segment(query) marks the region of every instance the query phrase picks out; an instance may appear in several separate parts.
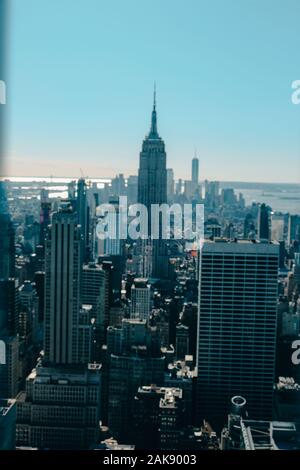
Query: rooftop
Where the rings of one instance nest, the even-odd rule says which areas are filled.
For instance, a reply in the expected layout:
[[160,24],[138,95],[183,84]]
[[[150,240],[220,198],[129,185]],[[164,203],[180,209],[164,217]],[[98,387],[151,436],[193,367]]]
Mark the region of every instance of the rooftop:
[[13,407],[15,405],[16,401],[15,399],[0,399],[0,417],[3,416],[3,417],[6,416]]
[[245,254],[263,254],[261,255],[273,254],[275,255],[279,253],[279,242],[270,242],[252,241],[248,240],[240,239],[231,240],[223,238],[215,238],[214,241],[210,240],[205,240],[203,245],[202,252],[242,253]]

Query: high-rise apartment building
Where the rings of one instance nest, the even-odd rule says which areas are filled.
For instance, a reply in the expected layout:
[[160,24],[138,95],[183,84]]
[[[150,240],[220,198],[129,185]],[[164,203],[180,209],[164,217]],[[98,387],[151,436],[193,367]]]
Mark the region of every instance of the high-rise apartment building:
[[[17,445],[35,447],[42,449],[86,449],[97,442],[99,434],[100,404],[100,364],[89,364],[92,356],[92,304],[81,304],[81,281],[82,275],[81,252],[83,248],[80,228],[77,215],[70,204],[63,204],[57,212],[53,214],[51,226],[47,234],[45,256],[45,309],[44,354],[26,380],[26,389],[17,396]],[[96,300],[91,295],[91,301]]]
[[294,242],[292,241],[296,241],[300,242],[300,215],[289,215],[288,228],[288,244],[290,245]]
[[[35,284],[29,281],[25,281],[22,285],[19,290],[20,306],[21,310],[26,314],[25,316],[27,320],[30,325],[31,333],[31,338],[34,343],[38,341],[38,325],[39,303],[38,295],[37,293]],[[19,317],[19,335],[24,336],[27,334],[22,330],[22,326]]]
[[109,205],[111,206],[111,210],[107,216],[110,220],[110,228],[112,232],[112,236],[108,236],[108,237],[104,239],[104,255],[120,256],[122,253],[123,245],[124,240],[121,239],[120,234],[120,218],[119,213],[120,209],[119,204],[119,196],[111,196],[109,199]]
[[77,217],[70,206],[66,204],[61,207],[59,211],[53,214],[51,227],[46,242],[46,250],[45,265],[46,269],[44,342],[45,350],[45,363],[56,365],[80,363],[81,359],[78,355],[78,335],[80,300],[81,258],[81,231],[78,225]]
[[77,185],[77,193],[76,208],[78,224],[79,224],[81,228],[82,240],[82,248],[81,253],[82,261],[88,261],[90,256],[90,239],[89,232],[90,218],[90,214],[87,197],[87,188],[85,180],[83,178],[79,178]]
[[273,241],[282,242],[285,238],[285,215],[280,213],[272,212],[271,215],[271,240]]
[[15,231],[8,211],[8,207],[5,184],[0,181],[0,351],[0,398],[14,398],[18,391],[19,367],[18,359],[19,351],[18,323],[19,317],[19,294],[18,289],[19,285],[18,280],[14,278],[15,272]]
[[183,417],[184,410],[183,405],[183,394],[180,388],[169,389],[166,387],[164,396],[160,398],[159,407],[159,448],[162,450],[167,450],[178,449],[178,448],[183,431],[183,426],[184,422]]
[[19,339],[18,335],[8,335],[2,334],[0,337],[0,350],[1,348],[0,357],[0,398],[15,398],[18,392],[19,388]]
[[91,262],[83,266],[82,276],[81,297],[82,303],[85,305],[91,305],[92,308],[90,314],[93,321],[93,333],[94,331],[92,358],[94,360],[100,360],[101,350],[102,345],[105,343],[106,336],[106,332],[109,322],[109,310],[111,303],[111,269],[107,268],[104,262],[104,268],[98,264]]
[[90,365],[89,367],[79,366],[75,369],[66,367],[43,367],[39,366],[27,377],[25,392],[20,392],[17,398],[17,445],[42,449],[88,449],[90,445],[97,443],[99,435],[100,405],[100,386],[99,365]]
[[103,269],[101,265],[91,262],[84,265],[82,273],[81,299],[83,304],[88,304],[92,305],[92,314],[97,324],[106,324],[105,319],[108,315],[109,305],[109,280],[107,275],[107,271]]
[[258,238],[261,240],[269,240],[270,238],[270,231],[269,214],[269,210],[267,206],[263,203],[259,206],[258,216],[258,220],[257,224],[258,230]]
[[184,410],[183,401],[183,393],[180,388],[170,387],[158,387],[154,385],[148,385],[139,387],[134,399],[133,410],[133,434],[134,440],[138,449],[176,449],[183,429],[183,414]]
[[15,233],[12,221],[8,213],[0,213],[0,279],[6,279],[14,277],[15,271]]
[[123,319],[121,328],[117,328],[109,327],[107,354],[108,352],[107,363],[105,366],[108,370],[108,424],[111,431],[124,442],[130,438],[128,431],[130,427],[132,417],[134,397],[139,387],[145,384],[153,384],[162,385],[164,378],[165,359],[160,350],[160,343],[155,330],[147,327],[145,321],[128,319]]
[[169,168],[165,171],[167,171],[167,198],[168,202],[172,202],[172,200],[174,196],[175,187],[174,176],[174,172],[172,168]]
[[17,334],[19,329],[19,315],[20,303],[19,280],[12,278],[8,278],[10,279],[0,280],[0,337],[2,332],[6,332],[9,336],[13,336]]
[[221,426],[225,422],[227,410],[232,396],[241,395],[246,399],[249,416],[255,419],[270,419],[272,412],[272,402],[275,361],[276,331],[277,313],[276,309],[279,248],[277,244],[244,241],[232,242],[225,240],[205,242],[200,255],[198,335],[198,345],[197,366],[198,370],[197,403],[198,420],[205,418],[214,426]]
[[151,288],[149,283],[147,279],[141,278],[135,278],[131,288],[131,308],[130,315],[132,319],[148,320],[149,316],[151,307]]
[[16,430],[16,399],[1,399],[0,402],[0,451],[5,450],[15,450]]

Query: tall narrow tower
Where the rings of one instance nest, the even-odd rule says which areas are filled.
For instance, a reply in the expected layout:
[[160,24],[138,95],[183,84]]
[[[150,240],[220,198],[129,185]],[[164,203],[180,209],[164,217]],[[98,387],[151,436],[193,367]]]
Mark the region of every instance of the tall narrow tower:
[[[157,125],[156,98],[156,92],[154,89],[154,97],[150,131],[143,142],[140,157],[138,179],[138,202],[146,206],[148,213],[148,225],[150,230],[151,224],[151,205],[156,204],[167,203],[167,181],[166,158],[165,146],[164,142],[158,134]],[[167,265],[166,246],[163,240],[160,238],[151,242],[151,261],[152,268],[150,273],[152,277],[162,278],[167,276]]]
[[199,159],[195,156],[192,160],[192,183],[196,186],[198,186],[199,180]]
[[269,215],[269,211],[267,206],[263,203],[259,206],[258,217],[258,235],[259,239],[264,240],[269,240],[270,236]]
[[45,362],[53,365],[74,364],[79,363],[78,350],[79,312],[80,274],[81,266],[80,262],[81,238],[81,231],[77,221],[77,216],[69,205],[61,206],[59,211],[53,214],[51,226],[46,243],[46,255],[45,260],[46,274],[45,297],[45,335],[44,339],[45,355]]
[[78,219],[78,223],[79,223],[81,227],[82,239],[82,248],[81,253],[82,261],[86,262],[89,261],[90,254],[89,235],[90,214],[89,209],[87,198],[87,188],[85,180],[83,178],[79,178],[77,185],[77,202],[76,207]]
[[0,182],[0,279],[4,279],[6,280],[9,278],[14,277],[15,273],[15,233],[12,221],[9,213],[7,200],[5,182]]

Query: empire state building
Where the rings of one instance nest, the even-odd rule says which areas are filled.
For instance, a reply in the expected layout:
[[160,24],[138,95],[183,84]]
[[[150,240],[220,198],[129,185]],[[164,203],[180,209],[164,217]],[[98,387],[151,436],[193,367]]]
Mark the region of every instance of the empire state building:
[[[148,226],[151,227],[151,204],[162,204],[167,202],[167,184],[166,157],[165,146],[164,142],[158,133],[157,127],[156,94],[154,90],[154,97],[150,131],[144,140],[142,146],[142,150],[140,154],[138,181],[138,202],[146,206],[148,213]],[[167,277],[168,265],[168,259],[166,253],[166,245],[165,240],[161,240],[161,234],[159,240],[148,240],[147,246],[150,251],[151,261],[150,266],[150,275],[154,278],[163,278]]]

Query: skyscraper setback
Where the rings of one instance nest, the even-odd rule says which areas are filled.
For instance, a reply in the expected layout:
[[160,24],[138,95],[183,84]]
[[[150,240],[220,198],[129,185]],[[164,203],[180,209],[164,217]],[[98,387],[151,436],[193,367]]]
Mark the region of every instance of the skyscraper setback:
[[[167,181],[166,158],[165,145],[158,133],[157,127],[156,94],[154,90],[154,98],[150,132],[143,142],[142,149],[140,156],[138,180],[138,202],[144,205],[148,211],[148,227],[151,228],[151,208],[152,204],[161,204],[167,202]],[[166,254],[166,245],[160,234],[159,240],[146,240],[143,246],[147,245],[151,254],[150,275],[157,278],[163,278],[167,276],[167,272],[168,260]],[[149,274],[144,272],[144,275]]]

